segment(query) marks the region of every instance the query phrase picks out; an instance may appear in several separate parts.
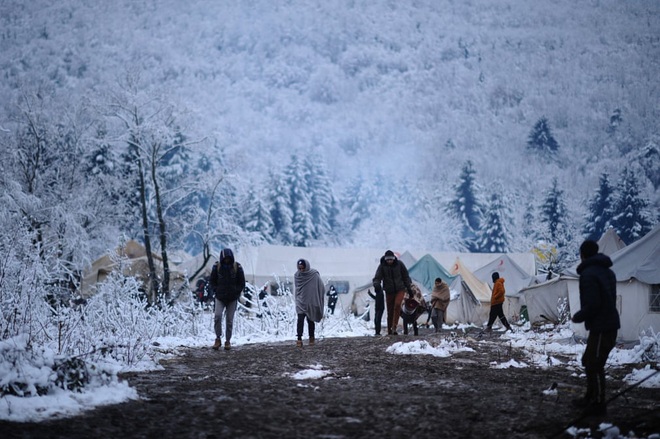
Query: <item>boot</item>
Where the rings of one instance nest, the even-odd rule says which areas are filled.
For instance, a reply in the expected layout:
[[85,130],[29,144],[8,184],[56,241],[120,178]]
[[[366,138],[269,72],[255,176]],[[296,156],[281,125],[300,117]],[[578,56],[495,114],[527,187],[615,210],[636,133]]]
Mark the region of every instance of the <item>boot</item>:
[[231,349],[231,345],[229,341],[226,341],[224,345],[224,350],[229,350]]
[[302,340],[297,340],[296,343],[296,347],[301,348],[303,347],[303,343]]
[[311,346],[315,344],[315,339],[312,335],[309,339],[309,345]]
[[217,338],[216,339],[214,345],[213,344],[212,349],[217,350],[220,348],[221,344],[221,339]]

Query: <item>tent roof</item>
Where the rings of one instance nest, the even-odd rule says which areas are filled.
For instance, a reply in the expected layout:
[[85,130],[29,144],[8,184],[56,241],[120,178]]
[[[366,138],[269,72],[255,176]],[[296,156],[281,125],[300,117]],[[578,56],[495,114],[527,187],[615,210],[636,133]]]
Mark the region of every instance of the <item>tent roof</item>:
[[660,284],[660,223],[649,233],[635,242],[625,247],[610,255],[613,262],[612,269],[616,275],[617,281],[624,281],[634,278],[649,284]]
[[417,261],[417,260],[410,252],[406,250],[405,252],[398,257],[398,259],[402,261],[405,265],[405,266],[409,268],[414,265]]
[[522,289],[535,282],[535,278],[523,270],[515,261],[505,254],[495,259],[478,270],[474,271],[474,275],[481,281],[490,285],[492,282],[492,272],[498,272],[500,276],[505,279],[505,287],[507,295],[515,295]]
[[601,237],[598,242],[599,250],[602,253],[609,256],[627,245],[622,241],[613,228],[609,228]]
[[448,284],[450,284],[454,278],[446,269],[429,254],[426,254],[408,269],[411,278],[422,284],[428,291],[432,291],[434,286],[435,279],[439,277]]
[[239,249],[235,252],[237,261],[242,264],[247,276],[293,276],[296,270],[296,261],[301,258],[307,259],[311,267],[318,270],[323,279],[359,279],[363,282],[372,278],[385,250],[379,249],[316,247],[299,247],[276,245],[262,245],[255,247],[246,246]]
[[488,285],[481,281],[468,269],[464,265],[458,256],[451,270],[452,275],[460,275],[471,291],[475,298],[482,302],[490,301],[491,297],[491,291]]

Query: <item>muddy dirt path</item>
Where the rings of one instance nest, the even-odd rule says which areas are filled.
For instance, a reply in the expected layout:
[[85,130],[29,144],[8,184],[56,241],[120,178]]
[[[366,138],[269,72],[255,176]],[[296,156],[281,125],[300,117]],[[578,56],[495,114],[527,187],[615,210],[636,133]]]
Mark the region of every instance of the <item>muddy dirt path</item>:
[[[605,421],[618,426],[624,434],[632,430],[641,438],[660,431],[660,393],[655,389],[636,388],[610,403],[607,417],[576,420],[579,414],[571,407],[570,400],[582,394],[584,382],[572,369],[560,366],[544,369],[534,367],[499,369],[491,368],[491,362],[526,361],[523,352],[511,348],[506,340],[496,337],[484,341],[462,336],[456,341],[475,350],[445,358],[423,355],[394,355],[385,351],[393,342],[424,339],[433,344],[450,337],[449,332],[436,335],[422,329],[419,336],[335,338],[317,340],[315,345],[296,348],[294,342],[237,346],[228,351],[206,348],[185,350],[185,355],[165,362],[163,371],[128,374],[124,376],[144,399],[96,409],[74,418],[27,424],[0,422],[0,438],[173,438],[465,438],[480,437],[503,438],[533,438],[570,437],[562,433],[564,426],[594,427]],[[621,381],[629,369],[610,370],[609,394],[628,387]],[[325,379],[294,380],[294,374],[313,368],[327,371]],[[559,383],[556,396],[542,393],[553,383]]]

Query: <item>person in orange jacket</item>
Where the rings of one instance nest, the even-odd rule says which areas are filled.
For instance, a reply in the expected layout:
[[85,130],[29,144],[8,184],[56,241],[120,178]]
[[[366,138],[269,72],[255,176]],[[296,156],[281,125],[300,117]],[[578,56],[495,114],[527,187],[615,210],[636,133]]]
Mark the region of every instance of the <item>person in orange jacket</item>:
[[503,310],[503,304],[505,300],[505,289],[504,285],[505,279],[500,277],[498,272],[494,272],[492,275],[493,285],[489,318],[485,332],[492,332],[492,326],[497,317],[498,317],[507,330],[512,331],[512,329],[505,316]]

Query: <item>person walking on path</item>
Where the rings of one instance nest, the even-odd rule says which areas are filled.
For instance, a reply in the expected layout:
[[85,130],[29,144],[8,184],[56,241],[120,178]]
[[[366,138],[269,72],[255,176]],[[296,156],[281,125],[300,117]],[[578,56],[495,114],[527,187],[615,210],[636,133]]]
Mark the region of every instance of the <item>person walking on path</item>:
[[584,322],[585,328],[589,332],[585,351],[582,357],[582,364],[585,369],[587,384],[586,395],[573,401],[575,406],[584,410],[583,415],[606,415],[605,394],[606,387],[605,378],[605,365],[609,354],[616,344],[617,332],[620,327],[620,318],[616,306],[616,276],[610,268],[613,264],[609,257],[598,252],[599,248],[597,242],[590,240],[585,240],[580,248],[580,256],[581,262],[576,270],[579,275],[580,310],[572,316],[573,323],[580,323]]
[[450,293],[448,285],[439,277],[435,279],[435,281],[431,296],[431,306],[432,304],[431,320],[435,329],[435,333],[439,332],[445,320],[446,311],[450,301]]
[[305,319],[307,319],[308,327],[309,345],[314,345],[315,341],[315,324],[322,320],[324,313],[324,307],[325,287],[320,275],[316,269],[312,269],[308,261],[300,258],[297,262],[297,270],[294,276],[295,292],[295,301],[297,317],[297,347],[303,347],[302,337]]
[[411,298],[413,297],[412,284],[408,271],[404,263],[396,258],[394,254],[391,250],[387,250],[381,259],[373,280],[373,286],[377,295],[385,291],[387,312],[388,335],[398,335],[397,331],[401,310],[401,306],[406,292],[406,290]]
[[503,310],[503,304],[505,300],[505,289],[504,285],[505,279],[500,277],[498,272],[493,272],[492,275],[493,285],[489,318],[485,332],[492,332],[492,326],[494,322],[498,317],[507,330],[512,331],[512,329],[505,316]]
[[214,264],[209,281],[211,287],[215,293],[215,304],[214,327],[216,338],[213,349],[218,351],[222,342],[222,320],[223,312],[225,315],[226,327],[225,342],[224,349],[228,351],[231,347],[231,341],[234,317],[237,306],[238,300],[245,287],[245,278],[243,268],[235,259],[231,249],[226,248],[221,251],[219,261]]

